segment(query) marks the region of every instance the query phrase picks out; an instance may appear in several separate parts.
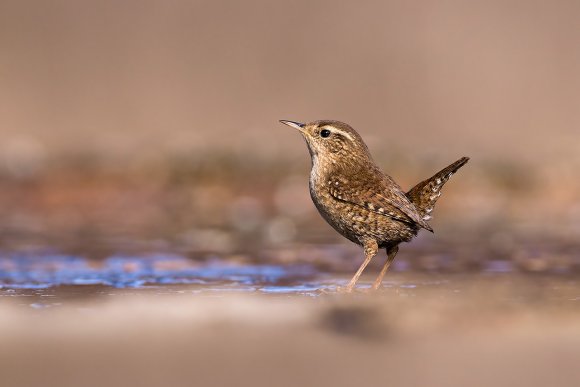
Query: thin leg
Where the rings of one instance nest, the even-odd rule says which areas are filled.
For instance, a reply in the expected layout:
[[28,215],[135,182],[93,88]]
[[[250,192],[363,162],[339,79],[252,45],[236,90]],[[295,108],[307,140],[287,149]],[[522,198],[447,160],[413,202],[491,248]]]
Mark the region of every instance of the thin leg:
[[381,286],[383,278],[392,262],[394,259],[398,251],[398,245],[387,250],[387,256],[388,254],[387,260],[380,273],[378,277],[374,283],[372,287],[375,291],[376,290]]
[[364,242],[364,247],[365,259],[359,268],[354,276],[349,283],[346,288],[346,292],[352,292],[356,284],[356,283],[366,267],[374,256],[378,253],[378,243],[374,240],[368,240]]

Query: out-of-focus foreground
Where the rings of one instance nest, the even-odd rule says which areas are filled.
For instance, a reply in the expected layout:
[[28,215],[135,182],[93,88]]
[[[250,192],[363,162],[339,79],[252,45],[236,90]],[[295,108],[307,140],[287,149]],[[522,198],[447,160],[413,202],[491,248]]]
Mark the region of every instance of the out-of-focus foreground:
[[34,309],[3,302],[0,322],[2,386],[52,385],[57,386],[200,386],[354,386],[358,385],[435,386],[575,386],[580,378],[577,362],[580,352],[578,301],[580,292],[577,282],[558,278],[536,277],[533,282],[518,275],[500,276],[396,275],[389,275],[386,289],[376,294],[330,295],[319,298],[297,296],[231,293],[221,291],[182,289],[179,293],[167,288],[139,292],[88,288],[62,289],[58,293],[69,293],[64,305]]

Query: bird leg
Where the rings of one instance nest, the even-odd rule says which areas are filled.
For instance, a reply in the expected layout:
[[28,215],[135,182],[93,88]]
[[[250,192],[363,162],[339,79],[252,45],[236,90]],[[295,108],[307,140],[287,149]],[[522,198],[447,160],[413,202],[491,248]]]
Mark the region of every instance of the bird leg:
[[398,246],[395,246],[388,249],[387,250],[387,260],[380,273],[373,285],[372,287],[375,291],[376,290],[381,286],[383,278],[392,262],[394,259],[398,251]]
[[364,241],[364,246],[365,259],[349,283],[346,288],[346,292],[350,293],[355,288],[356,283],[366,267],[374,256],[378,253],[378,245],[375,239],[369,239]]

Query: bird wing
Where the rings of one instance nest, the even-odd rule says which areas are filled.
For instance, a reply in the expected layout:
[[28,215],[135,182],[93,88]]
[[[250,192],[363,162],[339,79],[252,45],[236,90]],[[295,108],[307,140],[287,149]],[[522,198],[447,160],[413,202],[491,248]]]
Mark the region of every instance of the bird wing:
[[362,184],[353,185],[343,176],[339,174],[331,177],[327,182],[331,196],[338,200],[356,205],[383,216],[389,217],[395,220],[407,223],[414,223],[432,232],[431,226],[423,219],[415,207],[391,178],[385,175],[378,181],[368,181]]

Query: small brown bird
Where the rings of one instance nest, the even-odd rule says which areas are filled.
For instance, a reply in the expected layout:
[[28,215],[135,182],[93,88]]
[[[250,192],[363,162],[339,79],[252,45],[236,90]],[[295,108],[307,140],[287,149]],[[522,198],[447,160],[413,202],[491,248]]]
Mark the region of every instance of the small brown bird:
[[373,289],[379,288],[383,278],[398,251],[398,244],[410,241],[421,228],[434,232],[427,221],[431,219],[431,213],[444,185],[453,174],[470,159],[465,156],[437,173],[432,177],[419,183],[406,194],[391,177],[382,172],[374,162],[365,143],[357,132],[347,124],[338,121],[328,120],[316,121],[306,124],[285,120],[279,121],[300,131],[306,141],[311,157],[312,165],[309,184],[311,197],[316,207],[324,219],[343,236],[364,248],[365,259],[345,290],[351,293],[364,269],[381,248],[386,248],[387,260],[374,284]]

